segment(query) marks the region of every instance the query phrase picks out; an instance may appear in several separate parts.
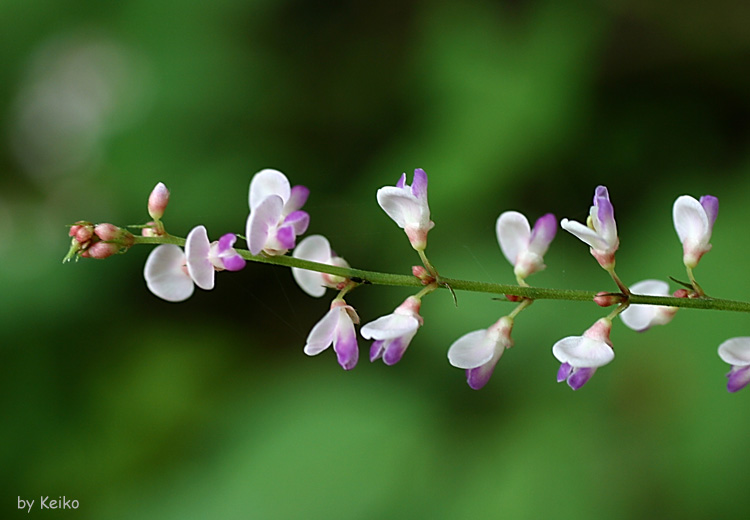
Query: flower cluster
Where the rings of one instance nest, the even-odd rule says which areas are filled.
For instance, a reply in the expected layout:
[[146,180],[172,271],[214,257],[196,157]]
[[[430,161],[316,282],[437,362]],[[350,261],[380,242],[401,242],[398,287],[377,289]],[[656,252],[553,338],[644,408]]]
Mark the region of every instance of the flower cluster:
[[[310,193],[306,186],[292,186],[286,176],[278,170],[264,169],[252,176],[249,189],[249,212],[245,227],[247,251],[234,248],[239,235],[228,233],[211,243],[205,225],[195,226],[184,240],[168,234],[162,221],[171,194],[164,184],[158,183],[148,198],[147,211],[152,220],[141,228],[141,238],[113,225],[79,221],[70,227],[71,249],[66,258],[103,258],[125,251],[136,243],[159,243],[148,256],[143,273],[149,291],[168,302],[181,302],[192,296],[195,286],[207,291],[214,288],[216,271],[240,271],[247,261],[262,257],[267,261],[291,252],[293,280],[311,297],[322,298],[330,288],[337,291],[327,311],[310,330],[302,351],[312,357],[332,347],[340,367],[351,371],[359,361],[358,335],[359,314],[344,297],[369,282],[333,251],[327,237],[314,234],[296,242],[309,226],[310,216],[302,209]],[[614,360],[615,355],[610,335],[614,320],[618,315],[626,327],[643,333],[655,325],[667,325],[676,315],[677,307],[658,304],[675,302],[670,298],[708,298],[692,273],[708,250],[719,206],[717,197],[705,195],[698,200],[686,194],[677,198],[673,207],[673,223],[683,250],[683,261],[689,281],[670,295],[669,283],[651,278],[626,286],[615,273],[615,256],[620,244],[612,201],[606,186],[597,186],[585,224],[563,218],[559,226],[588,245],[591,254],[617,285],[618,292],[599,292],[593,300],[602,307],[617,306],[607,316],[599,318],[582,335],[565,337],[552,344],[552,353],[559,363],[557,382],[566,382],[575,391],[586,385],[598,369]],[[531,225],[527,217],[517,211],[504,211],[496,220],[495,231],[500,251],[512,267],[519,289],[505,298],[516,306],[487,327],[463,334],[447,348],[448,363],[463,370],[468,384],[475,391],[487,385],[504,352],[515,345],[511,335],[519,314],[535,302],[527,278],[546,268],[544,257],[556,235],[559,220],[551,213],[544,214]],[[422,264],[411,267],[421,289],[408,297],[390,313],[360,326],[359,336],[371,342],[369,357],[371,363],[381,358],[386,365],[398,364],[424,322],[421,312],[422,299],[440,287],[451,289],[451,280],[442,278],[426,254],[428,232],[434,227],[427,198],[428,179],[424,169],[415,169],[411,186],[404,172],[394,186],[381,187],[375,196],[380,207],[405,233],[412,248],[418,253]],[[750,337],[736,337],[723,342],[717,350],[721,359],[730,365],[727,388],[732,393],[750,384]]]

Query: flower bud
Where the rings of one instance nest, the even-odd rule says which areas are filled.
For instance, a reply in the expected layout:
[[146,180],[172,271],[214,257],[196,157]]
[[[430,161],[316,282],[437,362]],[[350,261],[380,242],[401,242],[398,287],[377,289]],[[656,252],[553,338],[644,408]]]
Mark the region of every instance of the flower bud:
[[85,258],[104,259],[117,253],[121,250],[120,246],[114,243],[104,242],[100,241],[95,243],[86,249],[80,252],[80,256]]
[[428,285],[435,281],[435,277],[431,274],[429,272],[425,267],[421,266],[416,266],[412,266],[412,274],[419,279],[422,285]]
[[612,293],[603,291],[596,294],[593,300],[598,305],[602,307],[608,307],[614,305],[619,304],[625,301],[625,297],[620,293]]
[[150,217],[156,220],[161,219],[168,204],[170,193],[164,184],[160,182],[153,188],[148,200],[148,210]]

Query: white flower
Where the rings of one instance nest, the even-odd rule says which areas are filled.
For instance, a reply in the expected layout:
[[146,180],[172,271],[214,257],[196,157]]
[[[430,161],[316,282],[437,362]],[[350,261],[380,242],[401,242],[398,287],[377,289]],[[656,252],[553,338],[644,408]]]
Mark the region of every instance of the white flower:
[[689,195],[684,195],[677,198],[673,207],[673,218],[675,229],[683,246],[683,261],[686,267],[691,268],[696,267],[702,255],[709,251],[712,247],[710,242],[713,226],[717,217],[719,207],[718,198],[710,195],[703,195],[699,201]]
[[727,375],[728,380],[727,385],[727,391],[732,392],[739,391],[750,383],[750,337],[736,337],[723,342],[718,348],[718,353],[721,359],[732,366],[731,370]]
[[496,234],[501,249],[505,257],[514,267],[514,274],[520,279],[524,279],[530,275],[545,268],[543,257],[547,251],[551,242],[554,238],[557,230],[557,223],[554,215],[549,213],[539,218],[536,222],[532,230],[526,217],[521,213],[514,211],[506,211],[499,216],[496,223]]
[[614,354],[609,337],[611,329],[611,321],[606,318],[601,318],[581,336],[573,336],[564,338],[555,343],[553,347],[553,355],[562,363],[557,375],[557,382],[567,381],[568,385],[574,390],[581,388],[593,375],[598,367],[604,366],[614,359]]
[[209,243],[205,226],[197,226],[191,230],[186,238],[185,252],[174,244],[163,244],[158,246],[149,254],[144,269],[144,277],[150,292],[167,301],[174,302],[184,301],[191,296],[194,290],[194,284],[205,290],[213,290],[215,271],[220,270],[238,271],[245,266],[245,261],[232,247],[237,237],[233,234],[225,234],[218,242]]
[[595,191],[594,199],[586,225],[563,218],[560,226],[590,246],[590,251],[604,269],[610,269],[614,267],[614,255],[619,245],[619,241],[613,207],[610,201],[607,188],[603,186],[598,186]]
[[513,325],[513,319],[506,315],[487,329],[483,329],[470,332],[461,337],[450,346],[448,353],[449,363],[458,368],[466,369],[467,382],[472,389],[479,390],[488,382],[497,363],[506,349],[514,345],[510,335]]
[[[311,235],[302,240],[293,251],[293,257],[329,265],[349,268],[349,264],[342,258],[335,255],[332,251],[328,241],[323,235]],[[292,267],[292,275],[299,286],[308,294],[314,297],[320,297],[324,295],[326,288],[340,288],[339,285],[346,281],[344,277]]]
[[356,366],[358,359],[358,344],[354,324],[359,324],[359,318],[355,310],[342,299],[335,299],[331,304],[331,308],[309,333],[304,350],[307,355],[313,356],[318,354],[332,345],[340,365],[346,370],[350,370]]
[[427,197],[427,187],[428,181],[426,173],[421,169],[415,169],[412,186],[405,184],[407,174],[403,174],[394,188],[390,186],[381,188],[377,192],[377,200],[379,205],[400,228],[404,229],[413,248],[418,251],[425,250],[427,243],[427,233],[435,225],[430,219],[430,212]]
[[282,255],[294,248],[297,236],[303,234],[307,229],[309,222],[309,215],[300,209],[305,203],[309,194],[308,188],[301,186],[290,187],[290,183],[283,173],[272,169],[264,169],[254,175],[250,185],[249,196],[250,213],[247,221],[246,232],[248,247],[254,256],[262,251],[270,255]]
[[423,318],[419,314],[421,301],[410,295],[400,306],[395,309],[393,313],[379,318],[362,326],[360,333],[366,339],[374,339],[370,352],[370,362],[374,361],[382,357],[385,364],[392,365],[399,361],[423,322]]
[[[677,307],[650,305],[643,305],[636,304],[628,306],[619,316],[625,325],[629,328],[636,331],[642,332],[655,325],[663,325],[669,323],[675,315],[678,309]],[[668,283],[658,280],[649,279],[633,284],[630,288],[631,293],[652,296],[670,296]]]

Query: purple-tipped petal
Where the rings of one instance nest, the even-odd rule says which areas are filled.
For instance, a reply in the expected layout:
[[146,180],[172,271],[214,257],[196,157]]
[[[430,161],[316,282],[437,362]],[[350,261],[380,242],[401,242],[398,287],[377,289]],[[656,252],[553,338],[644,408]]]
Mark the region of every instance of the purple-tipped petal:
[[205,226],[197,226],[190,231],[186,238],[185,247],[186,261],[189,274],[197,286],[205,290],[211,290],[214,286],[215,269],[209,258],[210,248],[210,244]]
[[310,191],[307,187],[301,185],[297,185],[291,188],[290,196],[284,207],[284,214],[290,214],[302,208],[308,199]]
[[401,177],[399,179],[396,184],[396,187],[402,189],[405,187],[406,179],[406,175],[404,172]]
[[222,257],[222,262],[226,270],[235,272],[243,269],[246,265],[246,260],[238,254],[230,256]]
[[307,229],[309,224],[310,218],[308,213],[304,211],[299,210],[293,212],[286,216],[283,222],[284,226],[291,225],[296,235],[304,234]]
[[567,380],[571,373],[573,368],[569,363],[565,362],[560,365],[557,375],[557,382],[559,383]]
[[353,323],[345,308],[341,307],[339,310],[338,324],[333,342],[333,348],[336,353],[339,364],[346,370],[350,370],[356,366],[358,359],[358,349],[357,338]]
[[542,257],[547,251],[550,244],[556,235],[557,227],[557,221],[554,214],[548,213],[539,218],[535,223],[531,233],[528,250]]
[[275,195],[271,195],[258,204],[250,214],[248,219],[246,233],[249,249],[253,255],[259,254],[265,247],[272,230],[278,224],[281,214],[283,203],[281,197]]
[[226,252],[230,250],[233,246],[237,239],[236,235],[231,233],[227,233],[220,238],[218,242],[218,253],[221,254]]
[[407,337],[399,337],[394,339],[387,343],[383,357],[384,364],[391,366],[399,362],[403,356],[413,336]]
[[294,248],[296,240],[296,235],[292,226],[285,225],[279,228],[276,233],[276,238],[278,242],[282,249],[289,250]]
[[427,198],[427,191],[428,179],[426,174],[423,169],[417,167],[414,172],[413,182],[411,186],[411,191],[414,196],[418,198]]
[[373,362],[381,358],[385,349],[385,340],[377,340],[372,343],[370,350],[370,361]]
[[588,368],[580,368],[574,371],[567,380],[568,385],[574,390],[578,390],[585,384],[586,384],[596,371],[596,368],[586,367]]
[[727,375],[728,380],[727,385],[727,390],[732,393],[739,391],[750,384],[750,366],[745,366],[743,367],[733,367],[731,371]]
[[600,229],[597,230],[608,244],[612,245],[617,237],[617,232],[613,206],[610,201],[607,188],[603,186],[596,187],[594,201],[594,205],[596,209],[596,215],[601,226]]
[[489,381],[500,358],[505,349],[498,349],[495,356],[488,362],[478,367],[466,370],[467,382],[468,386],[475,390],[479,390],[485,386]]
[[717,197],[710,195],[705,195],[700,198],[699,202],[703,207],[706,213],[708,219],[709,229],[711,231],[718,215],[719,206],[719,202]]

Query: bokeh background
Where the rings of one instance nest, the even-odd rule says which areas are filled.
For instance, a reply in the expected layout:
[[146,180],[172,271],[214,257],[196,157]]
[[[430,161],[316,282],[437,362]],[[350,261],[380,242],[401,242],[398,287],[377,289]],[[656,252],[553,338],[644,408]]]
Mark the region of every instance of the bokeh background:
[[[71,517],[91,519],[446,518],[725,518],[747,509],[750,390],[728,395],[716,346],[728,337],[750,335],[750,319],[738,314],[681,310],[670,325],[638,334],[617,323],[612,335],[618,357],[577,393],[558,383],[550,345],[563,336],[578,335],[606,311],[592,304],[538,302],[516,320],[514,348],[506,353],[486,389],[473,392],[445,357],[450,342],[469,331],[486,327],[512,308],[485,295],[458,293],[458,309],[445,290],[424,299],[422,328],[400,364],[389,367],[363,359],[353,372],[340,370],[331,351],[310,359],[301,352],[306,335],[330,304],[301,293],[285,268],[251,264],[243,272],[218,274],[216,289],[177,305],[161,301],[147,291],[141,274],[148,246],[102,261],[60,262],[69,245],[66,226],[80,219],[126,225],[146,222],[146,196],[160,180],[173,192],[164,222],[175,235],[204,223],[213,237],[244,230],[249,180],[255,171],[272,166],[310,189],[311,233],[323,233],[354,267],[402,273],[419,261],[401,232],[376,205],[375,190],[420,166],[428,172],[433,221],[428,254],[445,276],[510,283],[514,278],[494,238],[494,220],[505,209],[584,220],[596,184],[609,186],[620,228],[619,274],[628,284],[646,278],[684,278],[680,247],[671,223],[671,204],[679,194],[719,196],[721,208],[712,243],[696,274],[709,295],[748,299],[750,160],[750,3],[737,1],[386,1],[376,2],[252,0],[182,1],[0,1],[0,381],[1,510],[20,515],[16,500],[46,496],[75,498],[81,506]],[[580,241],[561,231],[546,258],[548,269],[529,280],[539,286],[607,291],[614,287]],[[390,312],[411,290],[366,286],[348,297],[365,322]]]

